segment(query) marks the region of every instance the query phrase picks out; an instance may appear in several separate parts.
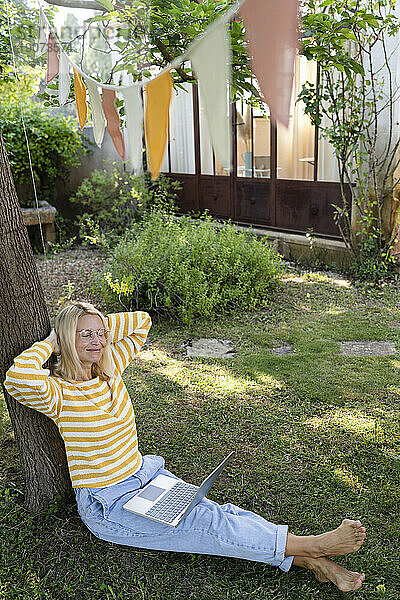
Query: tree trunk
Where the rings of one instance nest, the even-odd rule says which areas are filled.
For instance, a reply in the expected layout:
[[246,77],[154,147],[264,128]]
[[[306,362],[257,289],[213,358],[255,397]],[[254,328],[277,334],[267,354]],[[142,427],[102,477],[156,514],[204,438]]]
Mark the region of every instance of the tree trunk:
[[[33,254],[17,197],[2,136],[0,131],[0,323],[0,381],[4,381],[5,373],[17,355],[36,341],[49,335],[50,326],[43,291],[33,259]],[[20,459],[26,483],[25,506],[32,510],[39,510],[48,506],[53,500],[56,494],[64,495],[71,487],[67,466],[64,444],[56,426],[49,418],[20,404],[8,395],[3,387],[4,393],[20,455]]]

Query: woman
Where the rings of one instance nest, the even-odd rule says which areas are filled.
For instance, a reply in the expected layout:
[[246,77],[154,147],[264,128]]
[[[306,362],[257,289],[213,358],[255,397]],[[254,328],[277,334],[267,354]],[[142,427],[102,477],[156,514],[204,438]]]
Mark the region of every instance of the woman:
[[[70,474],[81,518],[95,536],[108,541],[142,548],[236,557],[266,563],[287,571],[292,564],[312,570],[319,581],[331,581],[342,591],[359,590],[365,578],[364,574],[348,571],[332,561],[327,557],[358,551],[365,539],[365,529],[359,521],[345,519],[337,529],[317,536],[296,536],[289,533],[287,525],[275,525],[255,514],[230,504],[223,505],[204,499],[174,528],[124,510],[122,506],[156,475],[170,473],[164,469],[164,460],[157,456],[142,456],[139,452],[133,407],[121,375],[145,342],[151,323],[149,315],[143,311],[112,314],[106,318],[93,305],[83,302],[74,302],[62,308],[56,318],[55,327],[44,341],[38,342],[18,356],[6,375],[5,388],[16,400],[45,414],[55,421],[64,440]],[[42,367],[53,352],[58,358],[50,371]]]

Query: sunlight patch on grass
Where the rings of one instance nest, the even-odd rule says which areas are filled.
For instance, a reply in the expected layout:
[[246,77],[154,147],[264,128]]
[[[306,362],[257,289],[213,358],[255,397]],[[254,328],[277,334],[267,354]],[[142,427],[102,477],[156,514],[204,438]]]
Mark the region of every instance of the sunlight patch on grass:
[[217,362],[209,362],[203,359],[199,361],[193,359],[183,360],[173,358],[163,351],[159,349],[152,348],[141,352],[139,360],[152,365],[156,369],[157,373],[186,388],[191,388],[195,391],[200,389],[207,393],[217,394],[222,397],[264,391],[272,392],[278,391],[285,387],[283,383],[267,373],[260,372],[252,373],[248,378],[233,373],[228,367]]
[[346,313],[347,311],[348,313],[347,309],[338,307],[339,306],[332,306],[328,309],[327,308],[326,313],[332,315],[341,315]]
[[186,368],[185,374],[185,378],[195,390],[200,388],[208,393],[225,397],[235,395],[245,394],[259,390],[260,384],[253,380],[234,375],[223,366],[218,364],[201,363],[193,362],[190,369]]
[[288,281],[290,282],[303,284],[303,279],[301,276],[289,274],[290,275],[285,275],[284,280],[284,281]]
[[[400,395],[400,386],[396,386],[396,385],[391,384],[386,387],[386,388],[389,393]],[[400,366],[400,362],[398,366],[399,368]]]
[[335,477],[340,483],[345,485],[355,490],[360,489],[362,486],[359,481],[358,476],[353,473],[349,470],[342,466],[335,468],[333,472]]
[[285,383],[275,378],[271,375],[267,373],[263,372],[256,372],[255,375],[257,378],[258,382],[264,389],[266,385],[269,391],[279,391],[286,388]]
[[329,414],[326,414],[322,416],[315,416],[304,422],[317,430],[319,427],[328,428],[335,426],[350,432],[358,433],[376,431],[376,420],[370,417],[366,416],[359,412],[346,409],[338,409]]

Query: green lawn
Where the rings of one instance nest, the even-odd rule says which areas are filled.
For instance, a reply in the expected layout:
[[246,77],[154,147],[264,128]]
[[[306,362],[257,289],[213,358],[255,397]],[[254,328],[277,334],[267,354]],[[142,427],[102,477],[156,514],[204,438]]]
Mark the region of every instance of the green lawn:
[[[369,535],[360,552],[336,560],[348,569],[366,572],[366,581],[357,598],[398,600],[400,596],[400,356],[350,358],[339,354],[339,341],[368,340],[394,341],[400,350],[400,287],[393,285],[377,289],[345,287],[321,274],[288,271],[282,289],[274,296],[268,309],[250,314],[239,314],[213,322],[197,322],[191,326],[155,322],[148,345],[127,373],[126,382],[134,400],[141,451],[164,455],[169,469],[197,484],[229,450],[235,450],[234,459],[209,496],[220,502],[232,502],[255,511],[276,522],[287,523],[294,534],[313,534],[337,526],[343,517],[362,518]],[[0,435],[1,504],[0,513],[1,540],[0,599],[153,600],[336,599],[344,596],[331,585],[318,583],[309,572],[294,568],[287,575],[272,567],[233,559],[129,549],[97,540],[81,524],[73,503],[56,505],[40,516],[28,514],[19,504],[23,484],[8,420],[4,413]],[[232,361],[186,359],[179,347],[183,340],[198,337],[215,337],[234,340],[238,352]],[[293,355],[273,356],[271,348],[283,342],[293,343]]]

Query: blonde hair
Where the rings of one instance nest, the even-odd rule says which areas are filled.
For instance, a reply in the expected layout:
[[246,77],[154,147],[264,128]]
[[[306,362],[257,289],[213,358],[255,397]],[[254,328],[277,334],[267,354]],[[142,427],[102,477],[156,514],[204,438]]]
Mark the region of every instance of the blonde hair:
[[[55,364],[50,366],[52,374],[67,380],[77,381],[83,378],[82,366],[77,353],[75,344],[75,340],[78,318],[85,315],[96,315],[102,320],[105,329],[108,329],[108,323],[104,315],[91,304],[83,301],[74,301],[63,307],[56,316],[55,323],[55,331],[57,335],[60,353]],[[110,343],[108,338],[101,357],[98,363],[93,363],[92,368],[92,375],[106,381],[112,377],[114,371]]]

